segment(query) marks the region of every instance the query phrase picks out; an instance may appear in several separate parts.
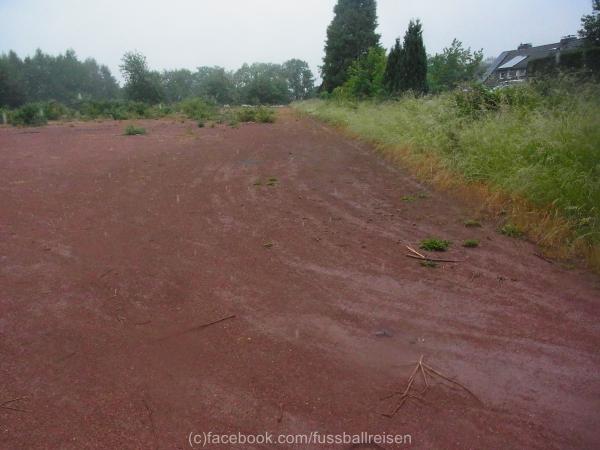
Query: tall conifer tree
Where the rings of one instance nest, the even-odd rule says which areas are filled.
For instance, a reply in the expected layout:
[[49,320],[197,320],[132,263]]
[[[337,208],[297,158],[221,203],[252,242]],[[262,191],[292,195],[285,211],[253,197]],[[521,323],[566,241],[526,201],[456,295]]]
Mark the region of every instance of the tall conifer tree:
[[357,59],[366,54],[370,48],[378,46],[380,36],[375,32],[377,25],[376,0],[338,0],[334,10],[335,17],[328,28],[325,49],[324,63],[321,69],[323,80],[322,89],[329,92],[346,82],[348,76],[347,71],[351,64]]
[[420,94],[427,92],[427,57],[422,35],[422,25],[420,20],[413,21],[411,20],[407,31],[404,38],[403,52],[404,51],[401,87],[401,91],[406,91],[411,90],[415,93]]
[[384,77],[384,83],[387,93],[391,95],[396,95],[401,91],[404,66],[404,50],[398,37],[393,48],[390,50],[386,65]]

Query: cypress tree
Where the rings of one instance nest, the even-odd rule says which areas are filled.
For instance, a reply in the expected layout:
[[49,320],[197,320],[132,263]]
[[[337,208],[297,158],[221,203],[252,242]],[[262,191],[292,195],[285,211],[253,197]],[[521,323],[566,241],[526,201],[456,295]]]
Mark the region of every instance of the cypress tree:
[[418,94],[427,93],[427,57],[422,35],[422,25],[420,20],[413,21],[411,20],[407,31],[404,38],[404,51],[401,90],[404,91],[411,90]]
[[347,72],[352,62],[368,53],[369,48],[378,46],[380,36],[375,32],[377,25],[376,0],[338,0],[334,10],[334,18],[327,30],[327,39],[325,47],[325,55],[322,68],[323,83],[321,89],[330,92],[337,87],[342,85],[347,79]]
[[401,90],[402,85],[404,58],[404,51],[399,38],[397,38],[394,47],[391,48],[387,61],[384,76],[384,83],[387,93],[391,95],[397,95]]

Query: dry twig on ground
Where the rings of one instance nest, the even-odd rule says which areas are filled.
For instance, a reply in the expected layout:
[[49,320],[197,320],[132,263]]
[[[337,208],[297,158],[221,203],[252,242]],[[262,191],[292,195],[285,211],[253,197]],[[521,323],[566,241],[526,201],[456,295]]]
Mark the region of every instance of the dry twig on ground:
[[[443,374],[423,361],[424,356],[422,354],[410,375],[404,391],[398,391],[380,399],[385,400],[399,396],[399,402],[392,412],[383,414],[386,417],[393,418],[409,399],[414,399],[426,403],[423,397],[430,388],[430,379],[437,377],[460,387],[481,404],[481,400],[471,391],[467,387],[455,380]],[[414,393],[417,380],[420,374],[424,384],[424,388],[420,391]]]
[[406,244],[406,248],[412,253],[410,254],[406,254],[405,256],[410,258],[417,259],[423,261],[441,262],[454,263],[458,263],[463,261],[458,260],[454,260],[435,258],[428,257],[420,253],[411,247],[407,245]]

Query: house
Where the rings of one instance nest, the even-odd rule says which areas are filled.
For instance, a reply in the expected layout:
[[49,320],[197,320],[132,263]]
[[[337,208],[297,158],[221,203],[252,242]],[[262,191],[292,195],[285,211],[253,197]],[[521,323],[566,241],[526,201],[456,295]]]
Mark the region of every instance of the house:
[[543,75],[545,71],[550,71],[555,67],[561,64],[561,57],[581,52],[584,42],[585,41],[574,36],[565,36],[557,43],[533,47],[530,43],[519,45],[518,49],[502,52],[491,65],[483,76],[481,81],[487,86],[492,87],[520,83],[539,75]]

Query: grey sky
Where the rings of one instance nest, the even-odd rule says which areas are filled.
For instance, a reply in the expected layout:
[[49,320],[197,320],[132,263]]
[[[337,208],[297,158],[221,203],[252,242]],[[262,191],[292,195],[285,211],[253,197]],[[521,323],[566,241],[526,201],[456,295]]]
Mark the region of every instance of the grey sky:
[[[118,76],[119,61],[124,51],[136,49],[144,53],[152,69],[193,68],[202,65],[220,65],[232,70],[245,62],[282,62],[293,57],[307,60],[315,72],[321,62],[326,29],[333,16],[334,0],[13,0],[0,0],[0,53],[12,49],[22,56],[33,53],[38,47],[52,55],[72,47],[81,58],[92,57],[105,64]],[[541,44],[557,41],[561,36],[578,32],[581,15],[591,12],[591,0],[378,0],[379,29],[384,47],[390,48],[396,36],[403,35],[410,18],[421,18],[424,23],[424,36],[428,53],[438,52],[456,37],[472,48],[483,48],[486,56],[494,56],[503,50],[514,48],[521,42]]]

